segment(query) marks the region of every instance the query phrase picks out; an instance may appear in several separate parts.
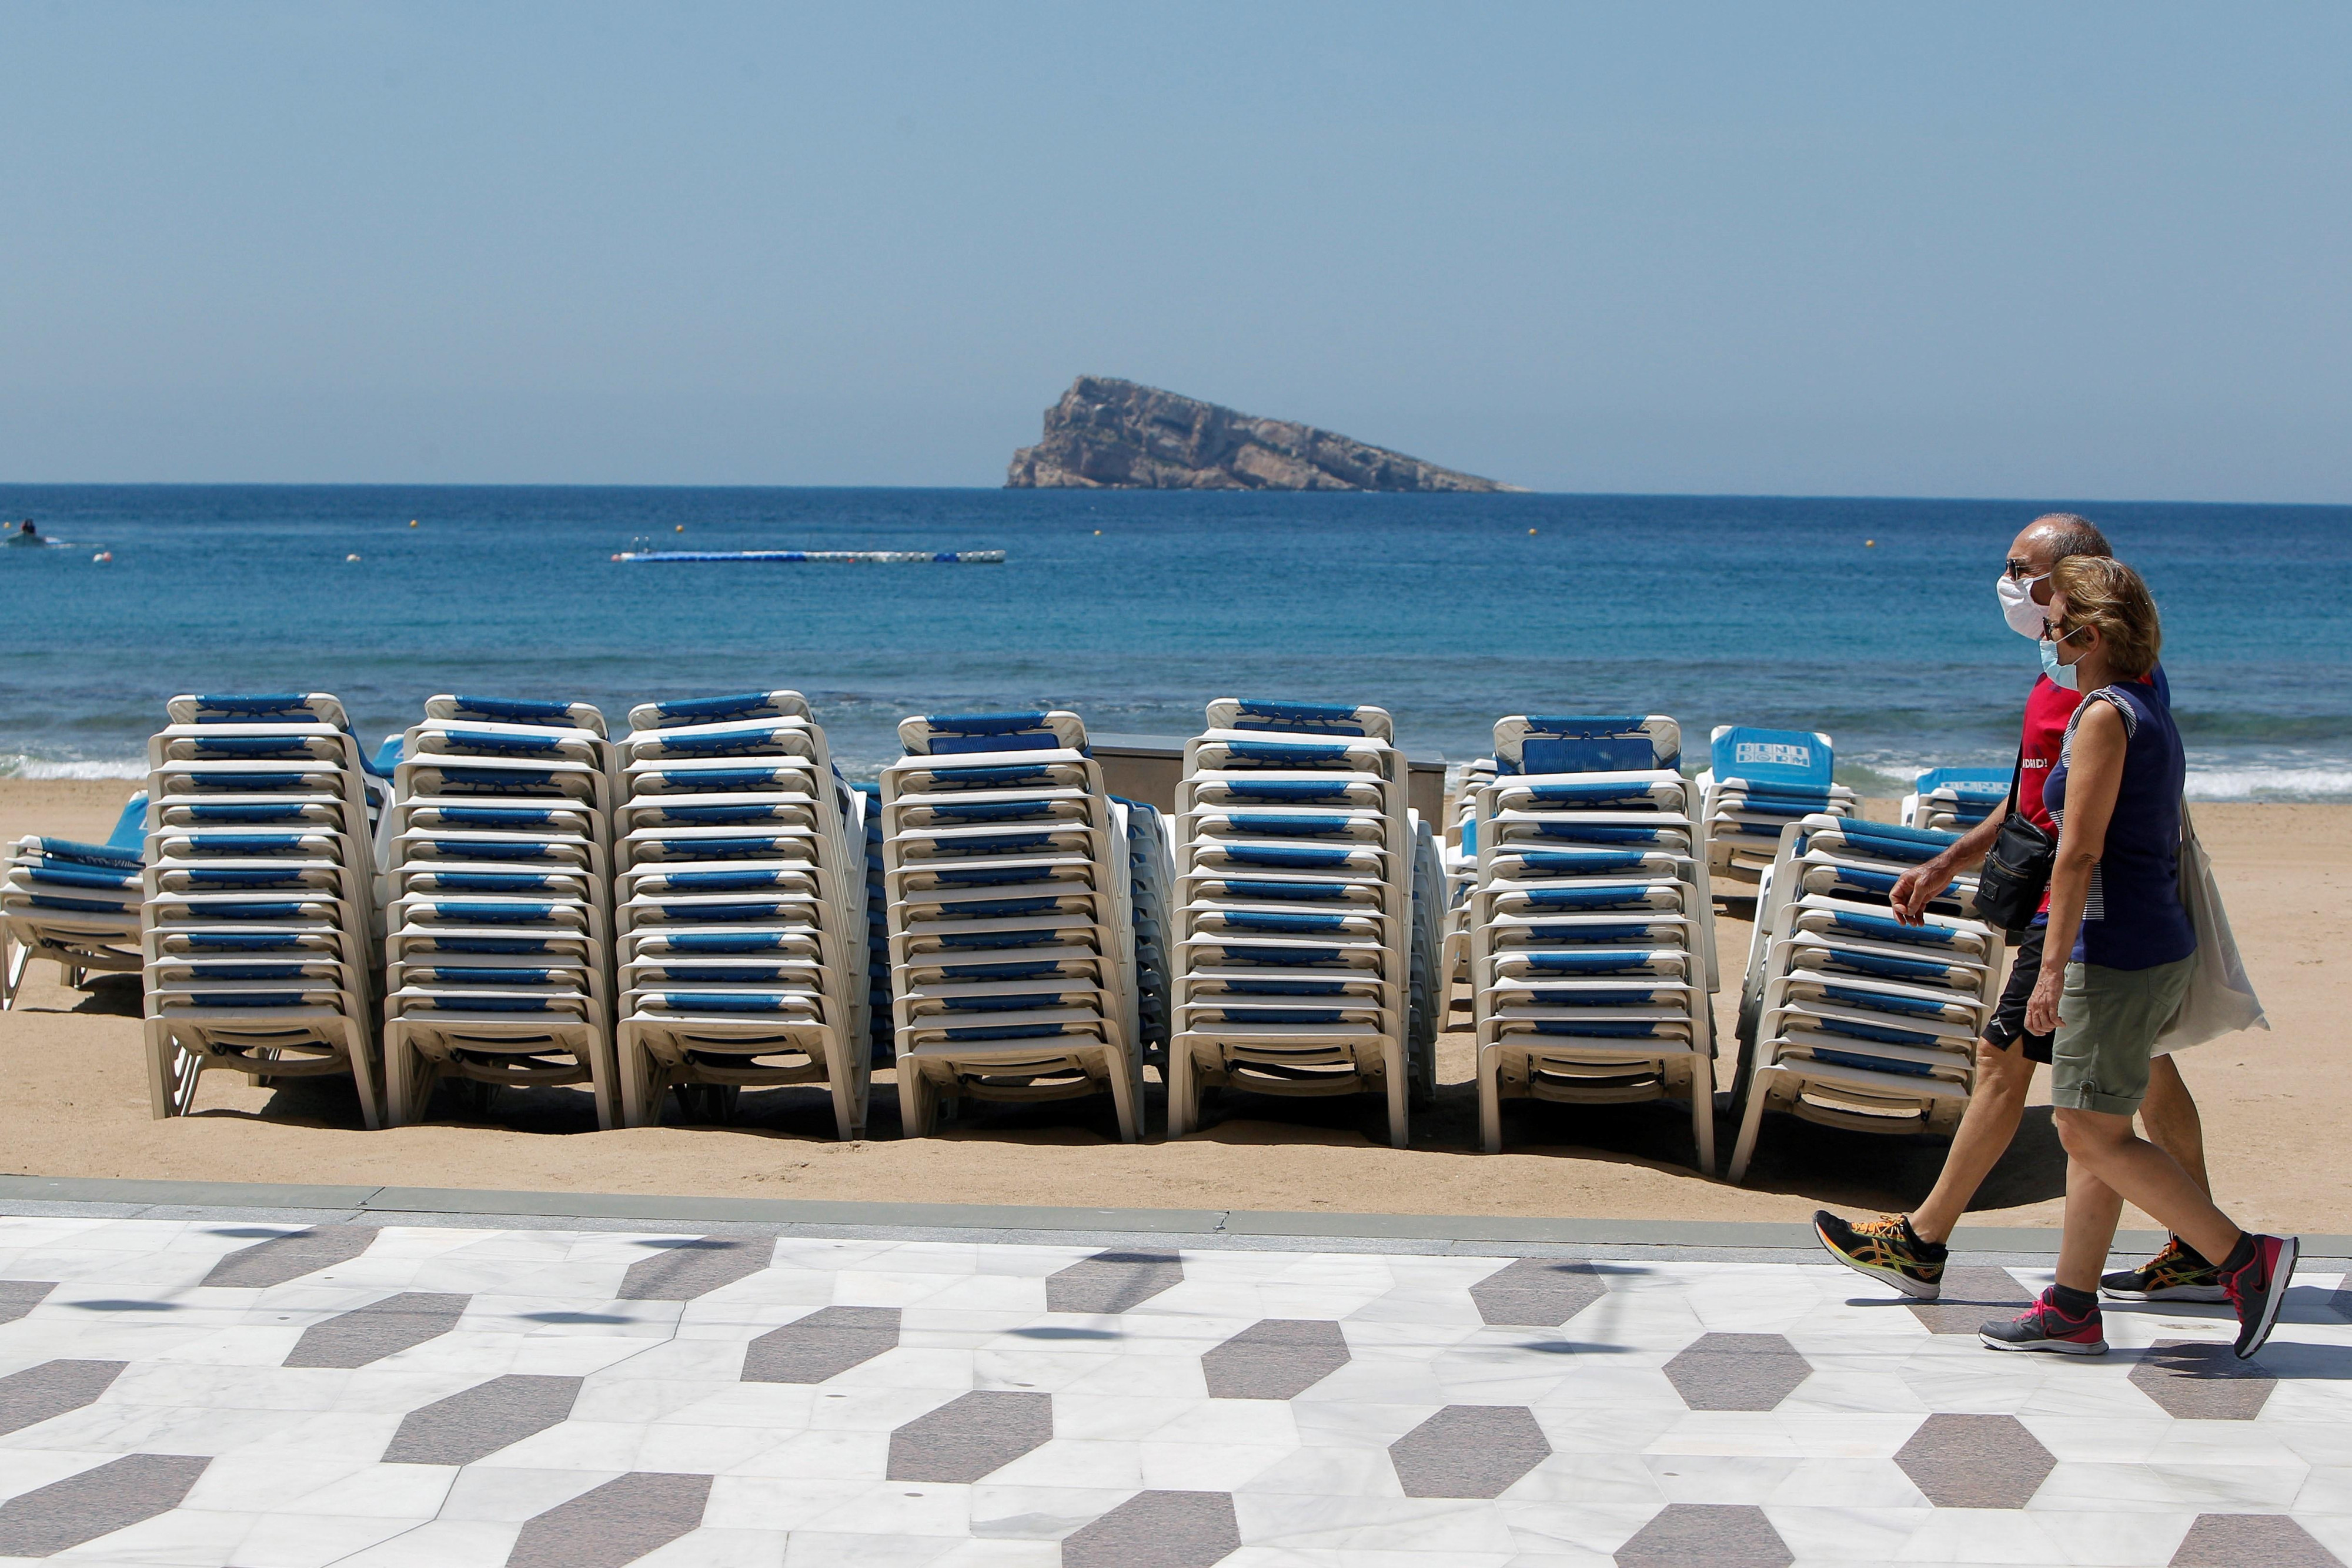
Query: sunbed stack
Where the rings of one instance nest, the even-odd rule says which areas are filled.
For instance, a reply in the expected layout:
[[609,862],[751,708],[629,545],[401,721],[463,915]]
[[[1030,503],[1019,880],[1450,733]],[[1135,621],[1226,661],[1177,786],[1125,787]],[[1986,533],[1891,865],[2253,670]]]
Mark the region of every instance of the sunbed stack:
[[1446,987],[1467,977],[1469,944],[1468,904],[1476,882],[1477,852],[1475,822],[1479,791],[1497,777],[1497,764],[1493,758],[1471,760],[1465,766],[1449,802],[1441,855],[1445,890],[1443,953],[1440,965]]
[[834,769],[824,733],[798,692],[775,691],[636,706],[620,749],[623,778],[615,903],[620,947],[619,1062],[624,1117],[632,1125],[657,1124],[672,1087],[688,1115],[724,1121],[743,1087],[824,1083],[828,1091],[839,1138],[863,1135],[870,1080],[864,803]]
[[1467,904],[1483,1147],[1502,1148],[1502,1101],[1521,1098],[1571,1104],[1622,1104],[1676,1098],[1689,1103],[1698,1168],[1713,1171],[1713,1044],[1710,995],[1717,984],[1711,900],[1698,821],[1698,788],[1679,773],[1679,726],[1662,716],[1512,716],[1496,724],[1497,778],[1475,792],[1475,816],[1465,841],[1476,843],[1476,883]]
[[424,1119],[438,1084],[454,1080],[481,1110],[499,1088],[590,1085],[601,1128],[619,1124],[612,1031],[612,825],[615,791],[614,758],[601,712],[585,703],[442,695],[427,699],[424,719],[404,735],[384,844],[385,1061],[388,1113],[394,1125]]
[[1139,1136],[1143,1105],[1129,810],[1108,795],[1077,716],[1060,711],[908,717],[898,727],[906,756],[884,768],[881,779],[883,851],[901,1119],[908,1136],[930,1134],[943,1107],[963,1101],[1031,1103],[1111,1092],[1122,1140]]
[[139,973],[144,963],[141,943],[144,832],[148,795],[142,790],[130,797],[108,841],[97,845],[38,834],[23,838],[14,847],[0,883],[0,1011],[12,1007],[30,960],[38,956],[59,964],[67,988],[78,987],[88,971]]
[[1741,1125],[1727,1175],[1743,1179],[1769,1110],[1852,1131],[1948,1134],[1956,1127],[1973,1087],[1973,1049],[1998,996],[2002,934],[1965,915],[1976,879],[1962,875],[1928,904],[1919,925],[1898,921],[1888,901],[1898,877],[1957,841],[1958,834],[1822,813],[1790,823],[1762,883],[1740,1014],[1740,1057],[1734,1094]]
[[353,1078],[367,1126],[381,1125],[375,1040],[379,917],[375,903],[373,832],[386,793],[350,729],[341,703],[324,693],[247,695],[182,695],[170,700],[167,727],[152,738],[140,908],[152,1112],[158,1117],[187,1113],[206,1067],[229,1067],[260,1082],[327,1075]]
[[1699,776],[1708,866],[1714,877],[1733,883],[1756,883],[1776,852],[1783,828],[1801,818],[1816,812],[1845,817],[1858,813],[1859,802],[1854,791],[1833,781],[1834,751],[1830,736],[1819,733],[1725,726],[1712,731],[1709,769]]
[[[1225,1087],[1286,1095],[1384,1094],[1391,1145],[1408,1145],[1410,1108],[1434,1098],[1434,1027],[1412,1021],[1416,866],[1434,860],[1421,853],[1406,797],[1406,762],[1393,744],[1390,715],[1377,707],[1226,699],[1208,705],[1206,733],[1188,743],[1178,799],[1174,1036],[1170,1051],[1170,1134],[1178,1136],[1197,1127],[1203,1089]],[[1427,975],[1422,989],[1425,1009],[1436,988]]]
[[855,783],[862,831],[866,894],[866,972],[867,977],[869,1061],[872,1067],[891,1066],[895,1060],[896,1040],[891,1002],[887,900],[884,878],[881,800],[879,782]]
[[2011,776],[2011,769],[1993,768],[1933,768],[1917,773],[1913,792],[1902,800],[1899,819],[1911,826],[1961,833],[1979,823],[2005,802]]
[[1170,899],[1174,873],[1167,815],[1149,803],[1114,798],[1116,805],[1125,810],[1139,1041],[1146,1062],[1166,1069],[1166,1049],[1172,1032]]

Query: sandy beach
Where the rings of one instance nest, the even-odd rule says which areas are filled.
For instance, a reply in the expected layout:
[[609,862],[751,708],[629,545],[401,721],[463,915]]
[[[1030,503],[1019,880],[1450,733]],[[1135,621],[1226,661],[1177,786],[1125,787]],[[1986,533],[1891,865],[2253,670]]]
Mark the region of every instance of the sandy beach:
[[[164,1123],[149,1119],[134,982],[101,977],[82,992],[62,989],[57,967],[41,962],[0,1028],[0,1168],[14,1174],[852,1199],[1656,1218],[1794,1219],[1824,1203],[1856,1210],[1902,1207],[1923,1195],[1942,1159],[1940,1141],[1874,1139],[1776,1118],[1744,1187],[1703,1180],[1687,1167],[1687,1115],[1671,1106],[1571,1110],[1520,1104],[1508,1113],[1507,1154],[1478,1155],[1468,1033],[1442,1040],[1440,1105],[1416,1119],[1413,1148],[1386,1148],[1370,1102],[1228,1102],[1225,1118],[1197,1137],[1119,1145],[1107,1114],[1070,1106],[985,1114],[931,1140],[900,1141],[888,1075],[877,1077],[871,1140],[839,1145],[815,1091],[748,1093],[735,1125],[595,1131],[582,1093],[502,1094],[495,1124],[457,1121],[367,1134],[347,1087],[254,1088],[237,1075],[207,1075],[195,1116]],[[2219,1199],[2242,1223],[2275,1229],[2342,1230],[2352,1202],[2352,1167],[2337,1156],[2352,1102],[2352,1058],[2342,1025],[2352,994],[2341,956],[2352,912],[2352,806],[2206,804],[2194,810],[2273,1030],[2213,1041],[2181,1059],[2202,1110]],[[2060,1217],[2063,1166],[2040,1080],[2024,1130],[1979,1197],[1977,1222],[2054,1227]],[[126,781],[0,779],[0,833],[103,838],[133,785]],[[1719,933],[1728,967],[1745,956],[1748,926],[1725,920]],[[1718,1009],[1728,1034],[1729,975]]]

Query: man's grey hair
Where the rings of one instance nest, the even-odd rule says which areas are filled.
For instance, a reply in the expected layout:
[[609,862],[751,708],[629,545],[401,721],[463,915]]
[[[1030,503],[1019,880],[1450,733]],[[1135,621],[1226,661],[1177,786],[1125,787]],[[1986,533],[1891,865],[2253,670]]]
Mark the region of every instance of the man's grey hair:
[[2088,519],[2076,514],[2060,512],[2041,515],[2029,527],[2042,534],[2049,544],[2051,563],[2078,556],[2112,558],[2113,553],[2107,539],[2100,528]]

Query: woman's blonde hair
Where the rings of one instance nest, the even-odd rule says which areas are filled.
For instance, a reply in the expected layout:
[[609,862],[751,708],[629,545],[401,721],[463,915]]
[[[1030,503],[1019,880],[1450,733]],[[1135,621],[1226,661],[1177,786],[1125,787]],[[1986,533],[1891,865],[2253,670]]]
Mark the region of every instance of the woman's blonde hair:
[[2053,633],[2062,636],[2088,625],[2097,630],[2113,674],[2126,679],[2145,678],[2159,658],[2162,636],[2158,612],[2145,581],[2134,570],[2111,557],[2073,556],[2055,563],[2050,575],[2053,591],[2064,598],[2066,612],[2062,623],[2053,624]]

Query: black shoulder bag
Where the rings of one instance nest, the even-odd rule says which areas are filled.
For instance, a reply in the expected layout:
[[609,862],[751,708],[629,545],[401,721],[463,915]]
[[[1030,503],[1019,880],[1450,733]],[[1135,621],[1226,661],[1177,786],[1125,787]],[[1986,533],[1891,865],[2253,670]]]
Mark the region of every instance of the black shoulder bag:
[[2022,760],[2021,747],[2008,797],[2003,822],[1980,867],[1972,909],[1976,916],[2011,935],[2027,929],[2039,911],[2053,873],[2057,844],[2052,834],[2027,820],[2017,808]]

